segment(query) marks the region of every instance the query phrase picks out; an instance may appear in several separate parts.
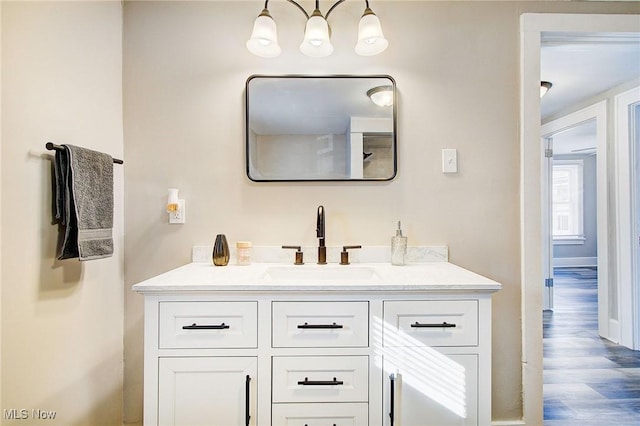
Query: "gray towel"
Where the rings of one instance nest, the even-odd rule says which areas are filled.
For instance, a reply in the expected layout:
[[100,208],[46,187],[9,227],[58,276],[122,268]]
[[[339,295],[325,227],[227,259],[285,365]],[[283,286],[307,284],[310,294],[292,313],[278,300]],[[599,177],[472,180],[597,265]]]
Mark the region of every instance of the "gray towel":
[[113,158],[106,154],[70,145],[62,145],[65,149],[56,151],[54,164],[56,185],[55,216],[61,223],[64,234],[58,250],[58,260],[80,257],[80,261],[110,257],[113,253],[112,229],[113,225]]

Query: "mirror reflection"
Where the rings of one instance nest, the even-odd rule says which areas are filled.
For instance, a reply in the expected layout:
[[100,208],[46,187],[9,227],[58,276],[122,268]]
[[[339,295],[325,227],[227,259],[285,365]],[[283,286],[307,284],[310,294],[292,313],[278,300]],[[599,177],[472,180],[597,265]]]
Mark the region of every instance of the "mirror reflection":
[[392,180],[396,173],[396,126],[395,81],[389,76],[264,76],[257,75],[249,77],[246,86],[246,164],[248,177],[254,181],[303,181]]

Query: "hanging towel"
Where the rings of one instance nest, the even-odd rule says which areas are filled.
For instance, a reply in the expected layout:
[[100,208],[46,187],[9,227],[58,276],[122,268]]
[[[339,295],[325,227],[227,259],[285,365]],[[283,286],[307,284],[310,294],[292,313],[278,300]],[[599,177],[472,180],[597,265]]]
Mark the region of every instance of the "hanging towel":
[[113,225],[113,158],[106,154],[70,145],[62,145],[64,149],[56,151],[54,163],[56,196],[55,197],[55,214],[61,225],[61,243],[58,249],[58,259],[78,258],[82,261],[110,257],[113,253],[112,229]]

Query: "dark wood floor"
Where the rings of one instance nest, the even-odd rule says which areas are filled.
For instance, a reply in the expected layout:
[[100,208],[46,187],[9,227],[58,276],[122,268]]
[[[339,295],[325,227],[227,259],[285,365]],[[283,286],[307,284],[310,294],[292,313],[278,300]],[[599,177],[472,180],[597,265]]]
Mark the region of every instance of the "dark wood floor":
[[640,351],[633,351],[600,338],[597,332],[597,274],[594,268],[558,268],[554,273],[554,311],[545,311],[543,328],[544,366],[544,426],[601,426],[605,425],[626,426],[640,426]]

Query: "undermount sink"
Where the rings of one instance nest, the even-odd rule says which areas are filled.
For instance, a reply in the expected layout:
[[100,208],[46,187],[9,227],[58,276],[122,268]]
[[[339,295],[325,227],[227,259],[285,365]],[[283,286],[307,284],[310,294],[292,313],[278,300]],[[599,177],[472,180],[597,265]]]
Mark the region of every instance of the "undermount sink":
[[379,278],[374,268],[366,266],[362,266],[340,265],[336,266],[318,265],[292,265],[290,266],[272,266],[267,269],[264,278],[268,280],[277,281],[334,281],[338,284],[346,281],[367,281]]

